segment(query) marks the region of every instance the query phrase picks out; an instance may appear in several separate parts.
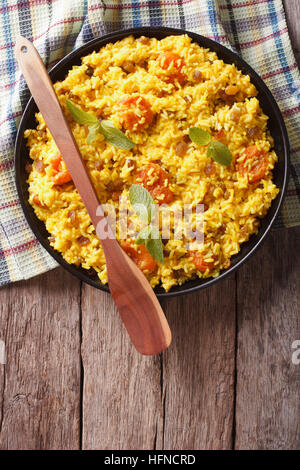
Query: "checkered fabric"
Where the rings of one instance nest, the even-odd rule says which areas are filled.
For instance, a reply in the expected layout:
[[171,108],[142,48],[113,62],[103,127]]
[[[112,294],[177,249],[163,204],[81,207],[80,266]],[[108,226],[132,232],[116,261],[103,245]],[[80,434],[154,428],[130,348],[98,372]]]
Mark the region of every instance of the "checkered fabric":
[[147,25],[178,27],[199,33],[222,43],[238,52],[259,74],[270,88],[282,111],[289,133],[291,145],[291,177],[285,203],[277,222],[277,226],[291,227],[300,224],[300,77],[290,43],[283,6],[280,0],[125,0],[2,0],[0,4],[0,65],[1,71],[0,94],[1,111],[0,120],[0,284],[32,277],[55,267],[56,263],[40,245],[26,223],[15,188],[13,166],[13,150],[18,124],[29,95],[16,62],[14,51],[16,36],[20,34],[33,41],[46,65],[51,67],[67,54],[91,39],[116,30]]

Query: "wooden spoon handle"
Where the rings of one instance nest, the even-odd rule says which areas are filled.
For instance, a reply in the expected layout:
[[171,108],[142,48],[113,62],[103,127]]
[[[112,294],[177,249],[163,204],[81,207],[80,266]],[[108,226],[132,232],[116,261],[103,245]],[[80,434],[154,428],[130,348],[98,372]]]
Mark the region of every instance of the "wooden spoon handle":
[[137,350],[143,354],[148,355],[153,355],[158,354],[170,346],[172,335],[167,320],[156,296],[152,288],[140,269],[135,264],[124,252],[120,247],[121,255],[117,257],[113,245],[107,244],[105,248],[106,265],[109,278],[109,288],[130,337]]
[[[143,354],[151,355],[158,354],[169,346],[171,341],[171,333],[166,319],[159,303],[153,291],[146,278],[129,257],[123,251],[117,241],[108,223],[82,159],[73,135],[68,125],[49,76],[38,53],[30,41],[22,37],[18,37],[16,44],[16,53],[19,64],[32,95],[61,153],[77,189],[89,214],[104,249],[110,291],[131,339],[137,350]],[[96,228],[101,221],[101,234]]]
[[[16,55],[21,69],[28,86],[40,111],[54,139],[56,144],[62,155],[76,187],[79,191],[84,204],[88,212],[95,227],[103,219],[104,214],[93,186],[91,182],[73,135],[69,127],[57,97],[50,78],[38,52],[30,41],[24,38],[19,36],[16,42]],[[84,190],[80,190],[80,188],[87,188]],[[110,230],[107,223],[107,230]]]

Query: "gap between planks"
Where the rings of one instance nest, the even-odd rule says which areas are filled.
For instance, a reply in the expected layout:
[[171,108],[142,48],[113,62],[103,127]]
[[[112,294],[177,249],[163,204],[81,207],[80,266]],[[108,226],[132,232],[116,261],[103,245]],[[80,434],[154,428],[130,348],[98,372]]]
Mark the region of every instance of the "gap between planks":
[[130,343],[110,297],[106,294],[84,285],[82,297],[82,329],[83,333],[82,354],[84,370],[82,432],[82,448],[87,449],[153,449],[167,449],[232,448],[234,403],[235,327],[235,276],[207,290],[186,297],[168,299],[162,303],[173,332],[173,342],[170,348],[159,357],[144,357],[138,354]]

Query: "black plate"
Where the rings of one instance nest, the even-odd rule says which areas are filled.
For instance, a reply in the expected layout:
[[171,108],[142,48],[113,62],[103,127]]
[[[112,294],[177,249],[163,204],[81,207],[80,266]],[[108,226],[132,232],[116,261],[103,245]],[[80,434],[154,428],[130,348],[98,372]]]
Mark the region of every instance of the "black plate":
[[[202,47],[215,51],[220,59],[223,59],[225,63],[234,63],[244,74],[248,74],[259,92],[258,98],[263,110],[269,117],[269,129],[275,141],[275,150],[279,159],[274,171],[274,181],[280,189],[280,193],[273,202],[268,214],[261,222],[259,233],[251,237],[249,241],[243,244],[240,252],[231,258],[232,265],[229,270],[224,271],[216,278],[191,280],[180,286],[173,287],[168,294],[160,287],[154,289],[158,297],[163,297],[186,294],[209,286],[228,276],[246,261],[261,244],[273,224],[282,203],[287,184],[289,155],[289,143],[286,128],[280,111],[271,93],[262,80],[250,66],[236,54],[225,47],[214,41],[194,33],[179,29],[160,27],[141,27],[116,32],[92,40],[64,58],[50,71],[50,76],[53,82],[63,79],[72,66],[81,64],[81,57],[86,55],[110,42],[115,42],[131,34],[137,37],[142,35],[154,37],[161,39],[169,35],[187,34]],[[109,291],[108,287],[102,284],[97,279],[91,279],[88,275],[86,270],[67,263],[60,254],[51,247],[48,241],[48,233],[43,222],[38,219],[28,201],[27,175],[25,169],[25,165],[30,162],[28,150],[23,136],[25,129],[36,127],[35,116],[37,108],[31,97],[26,107],[19,126],[15,148],[15,173],[17,189],[26,218],[37,239],[56,260],[73,275],[91,285],[102,290]]]

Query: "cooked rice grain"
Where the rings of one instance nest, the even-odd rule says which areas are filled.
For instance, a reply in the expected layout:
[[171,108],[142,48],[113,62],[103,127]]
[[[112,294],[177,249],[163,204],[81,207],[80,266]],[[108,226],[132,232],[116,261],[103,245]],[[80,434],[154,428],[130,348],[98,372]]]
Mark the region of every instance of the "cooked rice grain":
[[[256,96],[257,91],[250,79],[234,66],[219,60],[216,54],[193,43],[187,35],[167,37],[161,40],[142,38],[136,40],[131,36],[113,44],[108,44],[99,51],[82,58],[82,65],[73,67],[64,80],[55,84],[55,88],[102,205],[108,202],[117,208],[116,191],[128,198],[128,190],[137,180],[138,171],[146,164],[157,163],[168,172],[174,197],[170,205],[171,209],[188,204],[205,203],[204,226],[205,239],[202,251],[204,263],[213,263],[213,268],[197,270],[191,253],[187,251],[186,240],[168,240],[164,242],[165,265],[157,265],[154,271],[145,273],[153,287],[161,283],[165,290],[197,276],[202,277],[218,276],[221,269],[230,267],[230,258],[240,250],[240,245],[258,231],[259,219],[265,216],[279,190],[272,181],[272,170],[278,157],[272,149],[273,141],[267,128],[267,116],[263,114]],[[51,162],[57,156],[58,150],[40,113],[37,113],[37,128],[25,132],[32,160],[36,162],[32,167],[28,178],[30,201],[37,216],[46,224],[51,245],[60,252],[68,263],[83,266],[86,270],[95,269],[102,283],[108,282],[104,254],[86,210],[72,182],[56,186],[51,177]],[[100,133],[90,146],[86,141],[88,129],[74,121],[66,110],[66,99],[101,119],[109,119],[117,128],[122,129],[122,119],[119,111],[121,98],[132,95],[144,97],[150,104],[155,119],[138,131],[126,131],[126,135],[137,144],[133,150],[121,150],[110,145]],[[213,162],[206,157],[206,147],[197,147],[187,138],[189,127],[199,126],[214,135],[220,134],[235,158],[229,168]],[[245,148],[253,146],[268,153],[265,177],[250,184],[246,172],[238,171],[237,165],[244,160]],[[185,77],[168,79],[175,69],[173,64],[163,71],[158,59],[162,53],[177,53],[184,62],[180,73]],[[213,171],[208,171],[208,165],[213,165]],[[141,122],[146,123],[142,112]],[[180,67],[181,59],[175,65]]]

